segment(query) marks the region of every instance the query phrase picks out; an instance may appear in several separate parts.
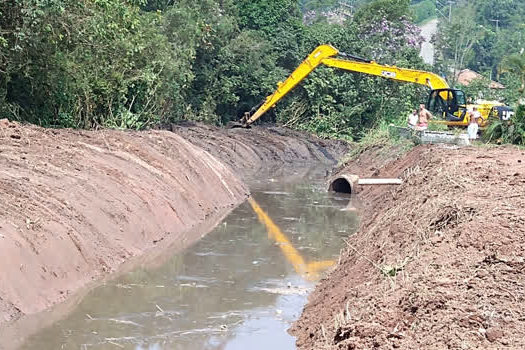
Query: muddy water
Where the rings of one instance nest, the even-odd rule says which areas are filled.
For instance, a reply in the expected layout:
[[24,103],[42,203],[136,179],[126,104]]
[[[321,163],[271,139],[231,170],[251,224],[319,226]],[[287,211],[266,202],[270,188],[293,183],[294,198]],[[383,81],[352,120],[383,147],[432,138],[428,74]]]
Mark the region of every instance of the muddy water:
[[357,228],[357,217],[355,211],[347,210],[350,199],[325,193],[320,170],[290,175],[282,178],[251,182],[253,201],[248,201],[236,209],[213,231],[185,251],[175,254],[158,266],[141,267],[91,291],[69,316],[28,339],[23,349],[288,349],[294,349],[294,339],[285,331],[299,315],[306,300],[307,294],[329,266],[334,263],[343,244],[343,239]]

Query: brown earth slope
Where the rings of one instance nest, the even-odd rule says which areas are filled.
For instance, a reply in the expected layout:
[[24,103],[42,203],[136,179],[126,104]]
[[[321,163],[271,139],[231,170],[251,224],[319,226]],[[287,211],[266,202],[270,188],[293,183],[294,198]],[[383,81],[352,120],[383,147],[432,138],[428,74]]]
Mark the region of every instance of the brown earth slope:
[[228,165],[238,173],[245,175],[252,175],[260,170],[276,166],[290,165],[297,166],[303,163],[317,162],[334,164],[348,152],[348,145],[345,141],[323,140],[313,136],[282,127],[270,126],[258,126],[247,129],[240,128],[230,129],[221,128],[200,124],[192,124],[180,125],[172,124],[170,130],[207,151]]
[[406,180],[400,187],[376,187],[362,190],[360,197],[365,203],[360,231],[348,239],[348,245],[337,267],[316,289],[302,315],[291,331],[297,338],[298,349],[428,349],[525,348],[525,264],[523,252],[525,247],[525,151],[510,147],[489,149],[479,148],[456,149],[441,147],[420,146],[404,156],[388,164],[373,165],[381,150],[368,151],[348,169],[363,175],[400,176]]
[[0,260],[0,321],[9,321],[23,314],[34,313],[66,298],[68,294],[94,279],[113,271],[123,262],[152,248],[165,239],[182,241],[184,232],[217,211],[230,209],[244,200],[249,192],[229,169],[212,156],[173,133],[165,132],[149,132],[139,133],[111,131],[95,132],[80,132],[69,130],[50,130],[4,122],[0,130]]
[[[329,161],[345,152],[343,145],[333,154],[317,139],[296,140],[301,136],[277,128],[271,132],[264,129],[229,131],[204,126],[176,127],[173,131],[151,131],[143,132],[52,130],[0,121],[0,323],[17,319],[22,315],[35,313],[63,300],[89,282],[109,274],[132,257],[141,255],[169,242],[182,242],[181,247],[201,236],[187,237],[186,232],[212,215],[226,212],[246,198],[248,191],[236,174],[243,168],[253,171],[270,164],[304,161]],[[266,143],[258,146],[263,137]],[[195,145],[205,146],[209,152]],[[233,172],[224,162],[235,168]]]

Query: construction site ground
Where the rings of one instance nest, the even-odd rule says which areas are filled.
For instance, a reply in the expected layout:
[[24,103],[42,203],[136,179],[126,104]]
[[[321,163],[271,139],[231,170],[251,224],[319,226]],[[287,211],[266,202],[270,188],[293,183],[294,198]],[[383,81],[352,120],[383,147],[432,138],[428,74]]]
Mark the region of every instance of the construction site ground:
[[229,130],[200,125],[172,125],[168,129],[139,132],[110,130],[90,131],[45,129],[1,120],[0,125],[0,264],[0,325],[17,320],[24,315],[37,313],[69,298],[82,288],[119,270],[126,263],[160,251],[166,246],[176,244],[182,249],[200,238],[205,231],[192,229],[210,220],[209,229],[250,194],[241,177],[273,166],[297,165],[306,162],[332,163],[346,152],[347,146],[342,142],[329,142],[277,127]]
[[[3,326],[69,299],[87,286],[117,272],[127,264],[174,244],[183,249],[200,238],[204,231],[194,229],[207,222],[211,227],[250,195],[243,177],[260,175],[264,169],[315,162],[331,163],[341,158],[349,148],[344,142],[326,141],[278,127],[227,130],[203,125],[171,125],[167,129],[140,132],[108,130],[90,131],[44,129],[2,120],[0,126],[0,333]],[[320,283],[311,295],[302,315],[289,332],[296,336],[298,349],[442,349],[507,348],[520,349],[525,347],[525,286],[523,249],[525,245],[525,150],[513,147],[466,147],[421,145],[404,154],[394,147],[368,149],[336,171],[357,174],[363,177],[400,177],[405,182],[399,186],[361,187],[357,195],[362,203],[360,231],[348,238],[338,264]]]
[[419,146],[401,157],[395,148],[371,148],[340,170],[365,176],[400,177],[405,183],[400,186],[362,188],[358,195],[363,204],[361,229],[348,239],[338,265],[317,287],[291,333],[296,336],[298,349],[525,349],[525,264],[523,253],[525,246],[525,150],[512,147],[483,147]]

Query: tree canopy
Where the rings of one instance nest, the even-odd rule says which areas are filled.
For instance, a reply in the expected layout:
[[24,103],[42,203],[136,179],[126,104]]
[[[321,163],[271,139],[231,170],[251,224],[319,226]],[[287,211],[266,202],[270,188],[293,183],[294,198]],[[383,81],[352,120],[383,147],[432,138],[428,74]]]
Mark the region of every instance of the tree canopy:
[[[436,37],[437,59],[442,73],[449,76],[449,80],[454,81],[454,73],[462,69],[468,68],[483,74],[487,79],[498,80],[508,88],[504,91],[497,93],[506,99],[509,104],[517,103],[521,81],[520,73],[513,69],[506,69],[509,64],[509,58],[521,54],[525,49],[525,26],[523,22],[525,15],[525,2],[518,0],[462,0],[454,4],[451,19],[443,18],[440,22],[439,31]],[[487,98],[498,97],[494,91],[489,91],[486,87],[476,92]]]
[[[345,52],[376,60],[381,63],[428,70],[418,55],[421,38],[415,22],[414,6],[422,1],[396,0],[348,0],[344,1],[244,0],[6,0],[0,3],[0,117],[29,122],[50,127],[113,128],[140,128],[181,120],[193,120],[221,124],[237,118],[269,95],[317,45],[328,43]],[[264,118],[329,136],[356,138],[370,127],[402,117],[416,104],[422,101],[422,90],[416,86],[320,67]],[[468,25],[461,19],[442,26],[442,62],[449,60],[456,46],[463,48],[461,65],[512,77],[519,76],[515,69],[499,69],[504,56],[520,47],[524,28],[521,20],[525,7],[520,0],[491,1],[475,0],[465,4],[460,10],[473,12]],[[312,21],[304,21],[307,11],[326,11],[342,7],[343,22],[321,16]],[[455,41],[463,30],[466,34],[462,43]],[[500,22],[491,21],[495,15]]]

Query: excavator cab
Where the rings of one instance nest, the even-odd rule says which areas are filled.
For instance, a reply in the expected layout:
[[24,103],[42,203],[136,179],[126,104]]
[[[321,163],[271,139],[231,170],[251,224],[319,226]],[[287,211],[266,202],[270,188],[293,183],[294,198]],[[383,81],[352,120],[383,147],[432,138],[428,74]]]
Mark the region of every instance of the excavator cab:
[[437,116],[442,116],[444,120],[452,122],[459,122],[463,121],[466,115],[466,100],[464,92],[458,89],[444,88],[446,89],[433,89],[429,95],[426,107],[430,112]]

